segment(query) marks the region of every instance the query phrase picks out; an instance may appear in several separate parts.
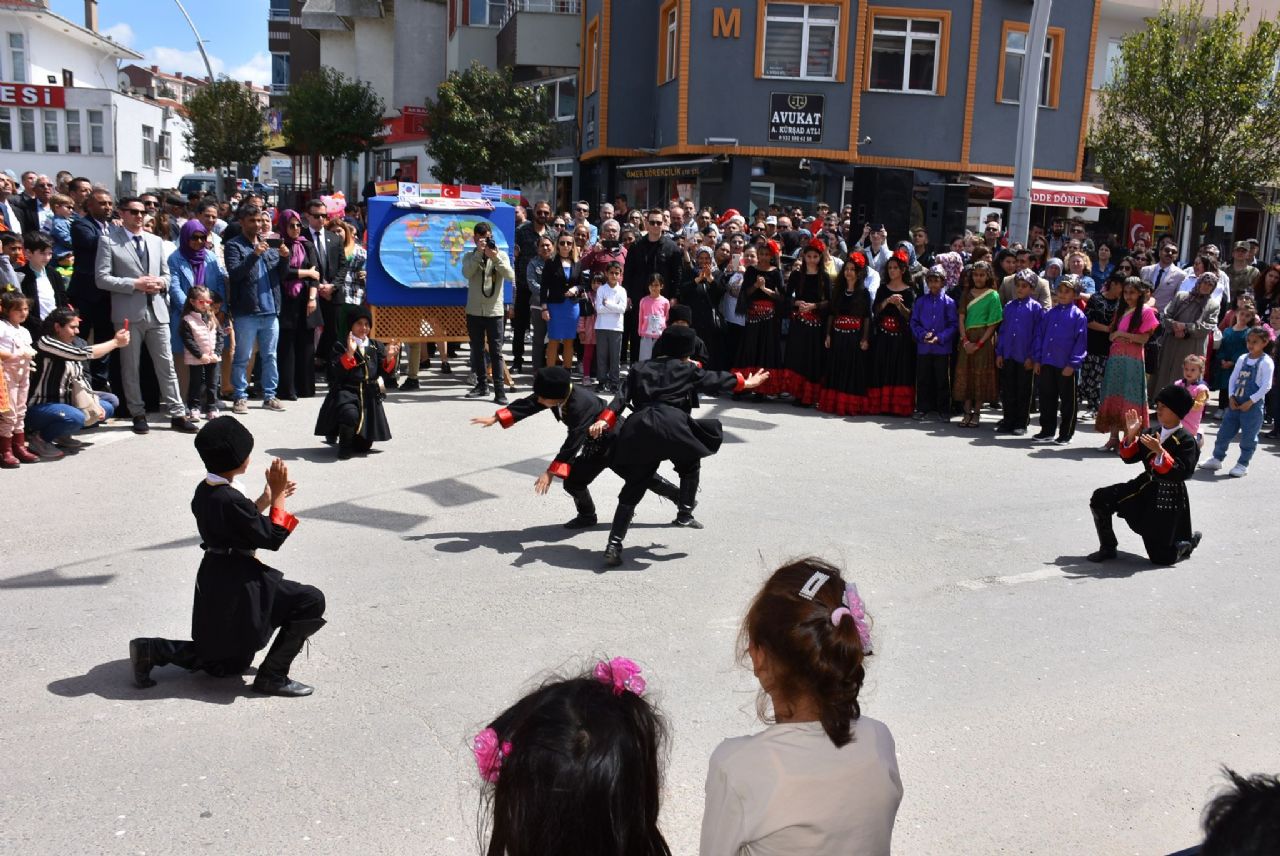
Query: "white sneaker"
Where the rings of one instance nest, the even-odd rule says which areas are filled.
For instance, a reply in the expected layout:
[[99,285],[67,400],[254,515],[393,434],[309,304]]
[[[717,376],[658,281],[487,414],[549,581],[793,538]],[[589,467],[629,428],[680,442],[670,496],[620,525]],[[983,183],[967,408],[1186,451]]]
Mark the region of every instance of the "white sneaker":
[[1245,477],[1248,473],[1248,467],[1237,463],[1229,472],[1229,476],[1236,478]]
[[1216,457],[1212,457],[1202,464],[1201,463],[1201,468],[1208,471],[1216,471],[1221,469],[1224,462]]

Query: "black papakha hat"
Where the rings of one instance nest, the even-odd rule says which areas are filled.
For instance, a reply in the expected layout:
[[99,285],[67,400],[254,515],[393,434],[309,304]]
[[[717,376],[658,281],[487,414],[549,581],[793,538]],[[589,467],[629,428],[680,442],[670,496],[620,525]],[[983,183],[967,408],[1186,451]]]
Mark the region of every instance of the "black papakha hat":
[[199,430],[193,442],[208,472],[216,474],[220,474],[237,469],[251,453],[254,445],[253,435],[240,421],[230,416],[220,416],[209,421]]
[[680,359],[692,356],[697,336],[692,327],[675,326],[670,326],[662,333],[659,350],[668,357]]
[[1194,403],[1193,397],[1184,387],[1174,384],[1170,384],[1161,389],[1155,399],[1157,403],[1165,405],[1181,419],[1185,418],[1188,413],[1193,409]]
[[559,365],[540,368],[535,375],[533,385],[534,392],[538,397],[555,400],[564,399],[569,395],[571,382],[569,371]]
[[679,304],[669,309],[669,319],[672,324],[678,321],[683,321],[688,324],[692,324],[693,318],[693,312],[692,307],[685,304]]

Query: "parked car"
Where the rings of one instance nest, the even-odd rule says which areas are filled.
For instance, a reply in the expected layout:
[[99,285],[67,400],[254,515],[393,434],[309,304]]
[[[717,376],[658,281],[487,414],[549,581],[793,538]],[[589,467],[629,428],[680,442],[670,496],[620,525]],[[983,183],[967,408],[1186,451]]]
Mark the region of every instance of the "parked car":
[[189,197],[191,193],[201,192],[218,196],[218,176],[211,172],[185,174],[178,183],[178,193],[184,197]]

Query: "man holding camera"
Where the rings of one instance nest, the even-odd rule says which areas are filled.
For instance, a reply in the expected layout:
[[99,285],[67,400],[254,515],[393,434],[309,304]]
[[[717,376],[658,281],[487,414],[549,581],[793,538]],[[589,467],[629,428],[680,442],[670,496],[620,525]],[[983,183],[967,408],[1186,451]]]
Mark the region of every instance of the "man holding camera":
[[468,282],[468,295],[465,309],[471,356],[471,368],[476,378],[476,386],[467,394],[466,398],[481,398],[487,395],[487,381],[485,365],[485,346],[487,340],[490,363],[492,367],[495,392],[494,403],[507,404],[504,382],[504,365],[502,353],[502,335],[504,312],[503,282],[515,279],[515,273],[507,254],[499,249],[493,237],[492,225],[486,221],[479,221],[474,227],[475,248],[462,260],[462,271]]
[[228,277],[228,306],[234,319],[235,347],[232,364],[233,412],[240,415],[248,412],[247,389],[247,365],[257,342],[265,409],[281,412],[284,408],[276,397],[278,374],[276,355],[279,333],[278,311],[281,297],[280,259],[278,239],[266,240],[262,211],[255,205],[245,205],[238,211],[240,234],[225,242],[224,254]]

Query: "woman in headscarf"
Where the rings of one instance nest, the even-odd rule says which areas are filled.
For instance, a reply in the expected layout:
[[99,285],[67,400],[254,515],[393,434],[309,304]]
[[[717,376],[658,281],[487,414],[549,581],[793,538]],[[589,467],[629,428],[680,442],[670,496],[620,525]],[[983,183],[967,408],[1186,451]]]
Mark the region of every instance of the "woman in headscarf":
[[693,267],[685,269],[683,282],[679,284],[678,297],[679,303],[687,306],[694,312],[691,325],[718,366],[721,360],[722,342],[718,307],[725,290],[720,271],[716,264],[713,249],[704,245],[695,249],[693,256]]
[[281,288],[277,358],[279,376],[278,399],[289,401],[315,396],[314,367],[315,345],[314,329],[323,321],[317,303],[320,272],[315,247],[303,233],[301,216],[293,209],[285,209],[280,216],[279,225],[282,241],[280,252],[281,266],[280,274]]
[[355,306],[348,311],[349,328],[335,342],[329,366],[329,388],[319,413],[314,433],[330,443],[337,442],[339,460],[349,459],[354,452],[366,453],[374,442],[390,440],[391,434],[382,402],[387,383],[393,380],[399,357],[399,343],[393,341],[386,345],[371,338],[372,318],[367,306]]
[[[169,303],[172,353],[176,365],[181,365],[184,352],[180,330],[182,311],[191,287],[203,285],[225,305],[226,299],[226,276],[213,252],[208,249],[208,229],[198,220],[193,218],[186,221],[181,230],[178,247],[168,258],[169,282]],[[179,370],[178,374],[182,394],[185,400],[189,378],[187,372]]]
[[1191,291],[1177,293],[1166,307],[1161,318],[1163,334],[1160,345],[1157,370],[1149,388],[1159,390],[1182,378],[1184,358],[1193,354],[1204,356],[1208,337],[1216,327],[1221,309],[1219,301],[1213,296],[1218,284],[1217,274],[1205,271],[1200,277]]
[[925,290],[924,281],[926,270],[918,261],[914,242],[907,240],[899,241],[895,250],[901,250],[906,253],[908,261],[908,279],[916,290],[918,296]]

